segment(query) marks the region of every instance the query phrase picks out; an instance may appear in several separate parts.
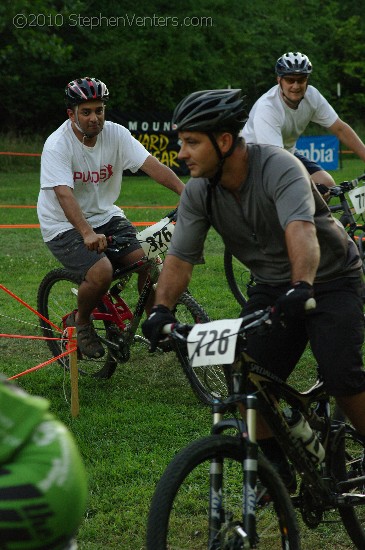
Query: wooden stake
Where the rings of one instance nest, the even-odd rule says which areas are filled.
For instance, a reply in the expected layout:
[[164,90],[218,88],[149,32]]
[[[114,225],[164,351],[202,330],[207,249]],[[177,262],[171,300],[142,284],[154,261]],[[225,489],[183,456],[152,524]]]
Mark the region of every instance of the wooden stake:
[[79,412],[79,404],[78,381],[77,353],[77,340],[73,337],[73,333],[77,329],[74,327],[68,327],[68,345],[69,349],[73,349],[70,354],[69,364],[70,366],[71,393],[71,413],[73,417],[78,416]]

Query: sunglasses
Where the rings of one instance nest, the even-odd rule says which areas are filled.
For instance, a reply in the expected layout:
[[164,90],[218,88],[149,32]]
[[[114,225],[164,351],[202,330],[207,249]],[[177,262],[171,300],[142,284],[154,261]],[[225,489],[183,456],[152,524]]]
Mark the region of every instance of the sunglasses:
[[307,82],[308,78],[307,76],[294,77],[288,76],[283,76],[285,77],[281,77],[289,84],[294,84],[296,81],[299,85],[304,84]]

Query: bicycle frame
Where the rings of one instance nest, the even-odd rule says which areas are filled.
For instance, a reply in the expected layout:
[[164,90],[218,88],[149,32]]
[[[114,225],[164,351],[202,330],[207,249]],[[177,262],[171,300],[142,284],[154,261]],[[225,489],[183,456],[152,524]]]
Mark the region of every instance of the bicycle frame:
[[[155,280],[152,272],[154,268],[160,266],[161,262],[160,258],[152,260],[145,258],[125,268],[121,268],[116,271],[114,278],[122,279],[126,276],[137,272],[140,268],[150,264],[151,268],[139,296],[139,297],[133,313],[125,301],[120,295],[118,291],[122,290],[119,282],[113,285],[109,291],[102,298],[102,302],[107,309],[107,313],[101,312],[96,308],[93,312],[94,319],[111,322],[117,326],[121,332],[127,331],[128,337],[128,341],[132,340],[138,327],[141,318],[144,312],[145,307],[153,287]],[[129,322],[127,326],[126,321]]]
[[[104,307],[96,307],[92,313],[93,320],[107,322],[116,325],[120,332],[127,336],[126,343],[131,342],[134,337],[154,283],[151,278],[152,273],[148,273],[147,277],[134,310],[133,312],[124,299],[118,294],[122,290],[120,281],[136,272],[141,268],[149,264],[151,265],[151,269],[160,265],[161,261],[160,259],[149,260],[148,258],[144,258],[124,268],[119,268],[115,270],[113,278],[116,283],[101,297],[101,303]],[[104,338],[100,337],[108,347],[115,348],[119,347],[115,343],[111,342]],[[66,321],[70,313],[68,312],[63,317],[63,325],[66,326]]]
[[[346,425],[331,426],[329,401],[323,383],[319,381],[307,392],[301,393],[252,362],[244,355],[234,364],[233,383],[236,390],[226,401],[215,403],[212,408],[213,416],[212,434],[218,434],[234,428],[242,439],[242,443],[245,447],[244,460],[242,465],[243,479],[242,528],[238,527],[236,531],[243,542],[243,548],[254,547],[256,528],[255,501],[254,497],[257,479],[257,463],[259,448],[256,436],[257,414],[261,413],[273,433],[302,479],[304,489],[311,496],[303,501],[303,494],[291,499],[294,506],[300,509],[306,520],[316,526],[317,510],[323,511],[333,509],[340,502],[359,503],[359,495],[338,495],[334,489],[331,473],[331,455],[341,440]],[[278,403],[281,398],[302,413],[310,423],[312,428],[321,433],[321,441],[326,450],[326,457],[319,469],[311,459],[302,442],[293,436]],[[215,538],[221,527],[217,511],[217,495],[222,494],[223,486],[223,464],[215,460],[211,468],[211,496],[209,506],[209,548],[214,548]],[[350,491],[352,487],[358,486],[360,479],[345,481],[340,484],[341,491]],[[241,418],[224,418],[224,414],[234,409],[239,410]],[[249,394],[242,393],[242,382],[249,382],[254,391]],[[320,415],[312,408],[314,404],[319,404]],[[314,504],[316,508],[314,515],[310,507]]]
[[[320,381],[304,395],[283,382],[273,381],[270,376],[260,374],[261,368],[251,364],[248,379],[258,390],[256,394],[259,409],[277,440],[280,444],[299,473],[313,497],[322,501],[328,501],[329,506],[333,504],[329,487],[324,482],[315,464],[308,454],[302,442],[293,436],[279,405],[279,399],[283,398],[288,404],[301,412],[313,429],[320,432],[322,445],[327,450],[330,440],[330,425],[328,397]],[[322,403],[323,417],[318,416],[311,406],[315,403]],[[320,468],[326,469],[326,462]],[[259,373],[255,372],[256,367]]]

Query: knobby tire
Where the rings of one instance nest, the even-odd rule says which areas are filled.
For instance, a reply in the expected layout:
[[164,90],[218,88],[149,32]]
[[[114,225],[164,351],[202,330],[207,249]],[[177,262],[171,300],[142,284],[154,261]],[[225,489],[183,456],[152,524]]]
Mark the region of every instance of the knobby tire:
[[[211,550],[232,550],[242,548],[242,541],[237,534],[235,528],[242,523],[242,488],[243,480],[242,465],[245,458],[245,452],[242,440],[237,437],[222,435],[211,435],[194,442],[177,454],[167,467],[156,487],[150,507],[147,530],[147,550]],[[256,507],[256,533],[253,534],[255,542],[250,548],[261,548],[267,550],[282,548],[293,550],[300,550],[300,539],[296,516],[289,496],[279,476],[265,458],[259,454],[257,494],[265,495]],[[219,518],[220,527],[209,536],[208,517],[210,486],[209,480],[212,460],[223,459],[223,492],[216,495],[215,516]]]
[[245,306],[247,301],[247,297],[246,293],[247,289],[246,285],[247,285],[251,277],[249,270],[242,264],[239,268],[239,272],[234,269],[234,262],[238,262],[229,251],[225,247],[224,254],[224,269],[227,282],[230,289],[234,297],[238,303],[241,307]]
[[[365,475],[364,452],[364,447],[363,443],[356,435],[352,428],[347,427],[343,438],[333,454],[332,461],[332,470],[337,480],[340,481],[359,478]],[[349,536],[357,549],[361,550],[365,549],[365,505],[353,506],[345,504],[339,506],[338,509],[342,522]],[[365,494],[365,482],[360,480],[359,484],[346,491],[351,492]]]
[[[185,345],[175,341],[174,345],[176,354],[182,368],[194,392],[200,401],[204,404],[211,405],[214,400],[221,399],[227,397],[229,393],[230,376],[229,375],[229,367],[222,365],[213,365],[197,367],[192,367],[188,356],[186,343]],[[189,292],[185,292],[180,298],[179,303],[183,304],[192,316],[195,323],[202,323],[209,322],[210,318],[201,306],[200,306]],[[175,312],[177,319],[180,322],[179,312]]]

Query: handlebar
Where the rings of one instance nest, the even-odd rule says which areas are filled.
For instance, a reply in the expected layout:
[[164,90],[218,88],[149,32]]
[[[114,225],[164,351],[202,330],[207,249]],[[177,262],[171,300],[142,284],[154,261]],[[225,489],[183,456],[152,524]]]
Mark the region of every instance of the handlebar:
[[[129,233],[122,236],[118,235],[116,236],[114,235],[107,237],[108,249],[108,253],[118,253],[122,250],[126,248],[130,245],[130,238],[136,235],[133,233]],[[178,210],[178,206],[164,216],[163,220],[169,220],[169,222],[176,222]],[[155,222],[157,223],[153,225],[155,225],[160,222]]]
[[107,242],[109,251],[112,251],[117,252],[126,248],[130,245],[130,237],[134,236],[134,234],[130,233],[122,236],[120,235],[116,235],[108,236],[107,238]]
[[[271,326],[271,317],[273,313],[273,309],[270,307],[264,310],[259,310],[247,315],[242,318],[242,322],[239,334],[243,336],[250,331],[254,331],[266,324]],[[168,336],[173,339],[183,341],[181,342],[186,342],[188,336],[194,325],[176,322],[162,326],[161,334]],[[206,323],[202,323],[203,326]]]
[[[244,336],[250,332],[254,332],[265,326],[269,328],[272,324],[275,313],[275,307],[269,307],[263,310],[258,310],[242,317],[241,327],[238,333]],[[175,322],[163,326],[160,333],[164,335],[169,335],[173,338],[186,341],[188,335],[194,325],[192,324],[186,324]],[[309,298],[305,304],[305,310],[310,311],[316,307],[316,302],[314,298]]]
[[176,208],[169,212],[165,217],[169,218],[171,222],[176,222],[177,218],[178,208],[177,206]]
[[365,173],[363,173],[363,174],[356,178],[352,180],[348,181],[344,181],[333,187],[327,188],[327,192],[329,192],[331,198],[332,197],[337,197],[346,192],[350,191],[356,187],[357,187],[360,182],[365,180]]

